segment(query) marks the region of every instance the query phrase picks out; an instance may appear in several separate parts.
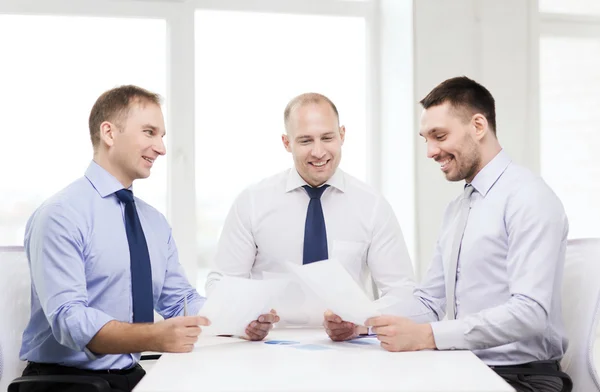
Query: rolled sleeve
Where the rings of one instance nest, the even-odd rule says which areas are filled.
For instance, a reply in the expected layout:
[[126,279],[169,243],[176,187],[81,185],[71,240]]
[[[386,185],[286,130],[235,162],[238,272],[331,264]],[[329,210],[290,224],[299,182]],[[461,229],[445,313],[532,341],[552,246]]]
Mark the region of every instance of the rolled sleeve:
[[101,311],[88,306],[87,286],[83,254],[84,250],[83,234],[76,224],[78,216],[68,207],[60,205],[50,205],[40,209],[26,245],[29,257],[33,287],[36,291],[42,308],[54,336],[60,344],[79,352],[87,351],[85,347],[104,325],[114,318]]
[[196,315],[200,310],[204,304],[205,298],[200,295],[189,282],[181,265],[178,259],[178,251],[173,237],[170,234],[167,241],[168,251],[168,257],[165,278],[161,292],[157,304],[157,311],[165,319],[184,315],[184,304],[187,299],[188,315]]

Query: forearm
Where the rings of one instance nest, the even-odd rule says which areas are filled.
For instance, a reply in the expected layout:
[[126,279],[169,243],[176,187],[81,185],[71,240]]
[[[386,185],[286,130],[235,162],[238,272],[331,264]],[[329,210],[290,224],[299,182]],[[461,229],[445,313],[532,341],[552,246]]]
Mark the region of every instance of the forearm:
[[479,312],[458,320],[443,321],[436,323],[431,323],[437,348],[442,349],[466,349],[470,350],[491,348],[511,343],[528,338],[542,332],[546,325],[547,315],[546,311],[535,301],[526,297],[515,296],[505,304]]
[[87,345],[87,348],[91,351],[98,354],[124,354],[137,353],[145,351],[161,351],[157,346],[157,338],[155,332],[155,324],[149,323],[131,324],[113,320],[103,326]]

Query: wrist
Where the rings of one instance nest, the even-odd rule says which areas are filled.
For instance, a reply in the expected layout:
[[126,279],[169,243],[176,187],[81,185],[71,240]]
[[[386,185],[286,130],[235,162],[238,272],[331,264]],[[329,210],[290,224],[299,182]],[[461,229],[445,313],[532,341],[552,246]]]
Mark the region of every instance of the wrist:
[[143,335],[147,337],[146,338],[148,343],[148,347],[145,351],[163,352],[160,342],[161,342],[160,335],[160,327],[161,321],[156,323],[147,325],[147,329]]
[[422,345],[421,350],[428,349],[432,349],[432,350],[437,348],[435,342],[433,331],[431,324],[427,323],[428,324],[422,324],[422,333],[423,331]]

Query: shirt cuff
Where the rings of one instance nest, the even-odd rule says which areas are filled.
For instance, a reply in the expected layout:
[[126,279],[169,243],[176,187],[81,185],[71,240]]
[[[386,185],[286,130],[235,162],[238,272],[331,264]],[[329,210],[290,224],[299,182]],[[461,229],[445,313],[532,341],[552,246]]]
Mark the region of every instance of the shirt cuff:
[[114,318],[99,310],[87,307],[78,315],[66,315],[65,326],[70,337],[70,341],[66,345],[73,349],[85,353],[88,358],[92,360],[97,358],[86,346],[93,338],[106,324],[114,319]]
[[433,322],[431,325],[436,346],[438,350],[468,349],[468,343],[465,337],[465,329],[466,327],[463,320],[445,320],[443,321]]
[[[189,302],[188,307],[188,315],[191,316],[197,316],[206,301],[206,298],[203,297],[199,295],[197,295]],[[184,312],[183,309],[182,309],[179,315],[183,316]]]

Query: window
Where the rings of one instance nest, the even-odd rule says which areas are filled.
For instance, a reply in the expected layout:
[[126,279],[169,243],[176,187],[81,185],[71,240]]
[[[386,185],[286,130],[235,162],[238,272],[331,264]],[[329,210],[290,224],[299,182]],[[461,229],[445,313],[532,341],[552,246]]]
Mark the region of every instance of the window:
[[598,109],[600,105],[600,41],[596,38],[543,37],[540,44],[541,128],[541,174],[562,200],[569,218],[571,238],[600,237],[600,206],[597,198],[600,193],[600,157],[597,150],[600,145],[600,113]]
[[[166,24],[164,20],[57,16],[0,15],[0,51],[4,60],[0,64],[0,105],[3,117],[0,192],[0,245],[22,245],[25,225],[30,215],[44,200],[82,175],[92,157],[92,150],[87,122],[90,110],[97,97],[106,90],[122,84],[135,84],[164,95],[166,91]],[[156,162],[150,179],[135,182],[134,192],[162,212],[166,211],[166,158],[161,158]]]
[[539,0],[539,8],[541,12],[555,13],[574,14],[586,15],[593,14],[600,15],[600,3],[596,0]]
[[224,220],[236,196],[248,185],[293,166],[292,156],[284,150],[280,137],[283,132],[283,111],[288,101],[301,93],[313,91],[327,95],[336,105],[340,113],[340,121],[347,129],[340,168],[361,179],[365,180],[367,167],[366,160],[366,120],[365,19],[360,17],[272,14],[243,12],[198,10],[196,14],[196,190],[198,218],[198,241],[200,264],[207,266],[212,259]]

